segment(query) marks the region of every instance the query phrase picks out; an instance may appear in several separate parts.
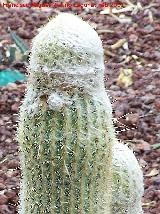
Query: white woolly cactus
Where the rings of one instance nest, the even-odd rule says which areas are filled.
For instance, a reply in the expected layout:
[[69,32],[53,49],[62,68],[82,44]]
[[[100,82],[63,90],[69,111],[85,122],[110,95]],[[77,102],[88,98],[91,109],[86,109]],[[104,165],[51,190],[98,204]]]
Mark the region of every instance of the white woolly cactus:
[[128,147],[118,143],[115,137],[115,132],[112,120],[112,108],[109,99],[105,90],[103,78],[104,72],[104,64],[102,43],[97,34],[89,25],[76,16],[70,14],[62,13],[48,23],[34,39],[30,61],[29,70],[30,74],[27,86],[27,92],[23,103],[21,107],[18,136],[21,152],[22,180],[20,195],[20,201],[19,214],[98,214],[142,214],[141,199],[143,192],[143,178],[142,173],[135,157]]
[[116,143],[114,144],[113,145],[113,157],[112,161],[113,167],[112,171],[113,173],[112,194],[112,213],[125,214],[141,214],[143,213],[141,205],[141,200],[143,193],[143,176],[141,170],[135,157],[133,153],[127,146],[120,143]]

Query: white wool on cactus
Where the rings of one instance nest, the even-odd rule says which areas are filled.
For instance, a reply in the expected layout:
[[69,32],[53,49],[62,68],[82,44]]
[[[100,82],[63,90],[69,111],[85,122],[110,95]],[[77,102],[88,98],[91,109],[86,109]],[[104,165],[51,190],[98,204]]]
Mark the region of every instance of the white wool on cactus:
[[[64,90],[77,88],[82,90],[88,94],[92,95],[97,99],[101,100],[102,103],[106,103],[106,107],[111,114],[112,110],[110,101],[105,90],[104,83],[104,60],[102,43],[99,37],[94,29],[87,23],[82,20],[77,16],[71,14],[65,13],[61,13],[57,17],[52,19],[40,32],[33,40],[32,53],[30,60],[30,65],[29,67],[30,73],[33,79],[32,80],[36,78],[36,86],[40,81],[41,87],[39,93],[41,95],[45,93],[49,95],[52,99],[52,103],[55,103],[58,98],[59,102],[61,100],[59,107],[60,108],[68,104],[68,98],[66,93],[64,93]],[[50,108],[53,106],[50,102],[51,98],[49,98]],[[59,93],[63,94],[63,96],[59,96]],[[42,90],[42,84],[44,85]],[[58,109],[58,103],[56,106]]]

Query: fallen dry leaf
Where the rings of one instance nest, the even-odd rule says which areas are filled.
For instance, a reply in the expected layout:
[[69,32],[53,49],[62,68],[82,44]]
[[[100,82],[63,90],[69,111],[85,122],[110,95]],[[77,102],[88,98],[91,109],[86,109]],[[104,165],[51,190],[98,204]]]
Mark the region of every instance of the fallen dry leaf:
[[145,208],[147,208],[155,206],[156,202],[157,201],[152,201],[150,202],[142,203],[142,207]]
[[150,177],[157,176],[159,174],[159,170],[155,168],[153,169],[152,169],[150,173],[146,174],[145,177]]
[[115,43],[116,44],[111,45],[111,49],[113,50],[117,49],[121,47],[125,44],[127,40],[124,38],[119,40]]
[[120,73],[117,80],[117,85],[121,87],[127,87],[131,85],[132,85],[133,81],[132,78],[133,70],[131,69],[121,69]]

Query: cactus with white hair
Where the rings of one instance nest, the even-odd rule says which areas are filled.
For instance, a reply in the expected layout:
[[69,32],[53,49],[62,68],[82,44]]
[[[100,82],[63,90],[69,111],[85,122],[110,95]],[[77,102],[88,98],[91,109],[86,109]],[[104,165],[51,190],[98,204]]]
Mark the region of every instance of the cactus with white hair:
[[120,214],[142,214],[141,199],[143,192],[143,178],[142,173],[136,159],[131,151],[125,146],[117,142],[112,119],[112,107],[106,91],[105,90],[103,78],[104,72],[104,64],[102,43],[95,30],[85,22],[76,16],[70,14],[62,13],[48,23],[33,40],[29,68],[29,76],[25,98],[20,110],[20,118],[18,130],[18,139],[20,146],[20,153],[22,172],[22,179],[21,184],[19,214]]

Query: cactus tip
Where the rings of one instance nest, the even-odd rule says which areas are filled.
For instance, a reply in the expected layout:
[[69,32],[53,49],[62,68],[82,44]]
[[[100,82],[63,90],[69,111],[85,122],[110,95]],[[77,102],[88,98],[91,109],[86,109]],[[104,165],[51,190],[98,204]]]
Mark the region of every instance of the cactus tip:
[[104,84],[103,80],[104,72],[104,67],[103,50],[102,43],[98,35],[94,29],[87,23],[77,16],[72,14],[66,13],[60,13],[47,24],[39,33],[34,39],[31,53],[29,70],[32,77],[31,79],[32,83],[43,91],[45,86],[46,86],[52,90],[59,88],[61,92],[64,88],[70,90],[76,88],[81,89],[87,93],[94,93],[100,91],[104,91]]
[[102,43],[96,32],[90,25],[79,18],[78,16],[66,13],[60,13],[47,24],[34,39],[33,44],[32,51],[32,55],[30,61],[30,67],[33,71],[37,70],[38,72],[42,67],[44,71],[55,71],[69,73],[67,72],[73,73],[74,70],[76,73],[80,73],[82,67],[84,68],[93,67],[97,68],[104,69],[103,52]]

